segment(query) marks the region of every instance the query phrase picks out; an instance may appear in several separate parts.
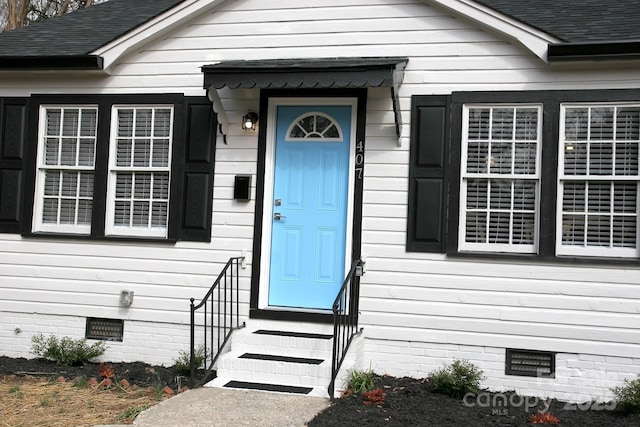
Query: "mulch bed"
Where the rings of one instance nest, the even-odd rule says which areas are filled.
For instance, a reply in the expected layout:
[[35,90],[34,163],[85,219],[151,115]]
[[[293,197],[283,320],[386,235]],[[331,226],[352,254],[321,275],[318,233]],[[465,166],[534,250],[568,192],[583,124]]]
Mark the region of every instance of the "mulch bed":
[[[29,359],[23,358],[12,358],[0,355],[0,375],[8,375],[29,376],[39,378],[46,378],[54,380],[61,377],[71,381],[79,377],[88,379],[95,378],[99,381],[102,379],[100,375],[100,366],[97,362],[84,366],[59,366],[54,362],[40,358]],[[132,385],[136,385],[142,388],[151,386],[162,389],[165,385],[174,390],[178,390],[185,386],[192,387],[189,378],[180,374],[174,366],[168,367],[150,365],[142,362],[121,363],[109,362],[113,370],[114,378],[118,381],[125,379]]]
[[335,400],[331,406],[317,416],[309,423],[309,427],[340,426],[454,426],[460,427],[489,426],[530,426],[554,424],[532,424],[530,418],[548,405],[548,411],[560,421],[558,427],[578,426],[582,427],[631,426],[640,426],[640,415],[625,416],[602,405],[591,404],[585,405],[573,405],[555,400],[545,401],[522,397],[512,393],[482,393],[474,398],[469,397],[464,401],[433,392],[427,381],[408,378],[397,378],[386,376],[378,379],[377,385],[384,390],[386,396],[383,404],[366,404],[363,396],[348,396]]

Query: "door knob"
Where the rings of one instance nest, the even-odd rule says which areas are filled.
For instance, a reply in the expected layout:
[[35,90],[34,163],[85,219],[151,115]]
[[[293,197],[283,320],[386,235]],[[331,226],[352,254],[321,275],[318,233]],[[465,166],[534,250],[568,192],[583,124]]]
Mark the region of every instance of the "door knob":
[[279,213],[274,213],[274,220],[280,220],[282,218],[287,218]]

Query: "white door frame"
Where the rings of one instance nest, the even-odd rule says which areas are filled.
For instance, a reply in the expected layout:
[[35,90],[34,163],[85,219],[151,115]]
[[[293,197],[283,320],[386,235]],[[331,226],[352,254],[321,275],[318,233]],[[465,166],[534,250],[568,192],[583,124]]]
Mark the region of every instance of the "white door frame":
[[272,226],[274,210],[273,211],[275,160],[276,122],[277,106],[321,106],[332,105],[351,106],[351,131],[348,139],[349,144],[348,196],[345,253],[345,270],[343,278],[351,267],[353,227],[354,193],[355,184],[354,175],[358,101],[357,97],[270,97],[268,103],[265,160],[263,211],[260,265],[260,279],[258,299],[258,309],[314,312],[323,312],[327,310],[301,309],[286,307],[272,307],[268,305],[269,279],[270,275]]

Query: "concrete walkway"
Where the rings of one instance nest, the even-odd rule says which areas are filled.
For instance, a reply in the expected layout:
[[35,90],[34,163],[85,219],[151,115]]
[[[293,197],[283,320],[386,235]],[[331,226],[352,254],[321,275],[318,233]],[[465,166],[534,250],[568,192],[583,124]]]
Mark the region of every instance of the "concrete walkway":
[[319,413],[330,405],[329,399],[309,396],[255,391],[203,387],[182,393],[148,409],[139,415],[134,422],[133,426],[144,427],[175,426],[180,427],[224,426],[281,427],[300,427],[305,425]]

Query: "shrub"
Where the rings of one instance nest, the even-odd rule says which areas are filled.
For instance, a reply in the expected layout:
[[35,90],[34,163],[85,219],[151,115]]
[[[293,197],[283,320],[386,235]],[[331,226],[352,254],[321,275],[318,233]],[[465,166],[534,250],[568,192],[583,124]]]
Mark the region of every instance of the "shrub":
[[430,374],[429,381],[435,392],[441,393],[456,398],[461,398],[468,393],[477,393],[479,389],[480,383],[484,378],[483,371],[473,364],[465,360],[455,360],[452,364],[439,369]]
[[625,379],[624,384],[626,385],[617,387],[611,389],[616,398],[617,404],[616,408],[625,413],[630,414],[636,413],[640,414],[640,373],[637,378],[633,380]]
[[68,366],[76,366],[87,365],[94,359],[104,354],[108,347],[103,341],[99,341],[91,345],[87,344],[86,339],[73,339],[69,337],[64,337],[59,339],[55,336],[49,336],[46,340],[42,334],[32,336],[32,352],[38,356],[54,361],[59,365]]
[[375,388],[375,381],[374,374],[371,370],[367,371],[359,371],[355,370],[350,372],[348,383],[348,389],[354,394],[362,394],[372,390]]
[[[190,375],[190,352],[180,351],[179,356],[175,361],[175,366],[177,370],[181,375],[188,376]],[[194,358],[194,363],[196,369],[200,368],[204,362],[205,358],[205,349],[203,345],[195,349]]]

